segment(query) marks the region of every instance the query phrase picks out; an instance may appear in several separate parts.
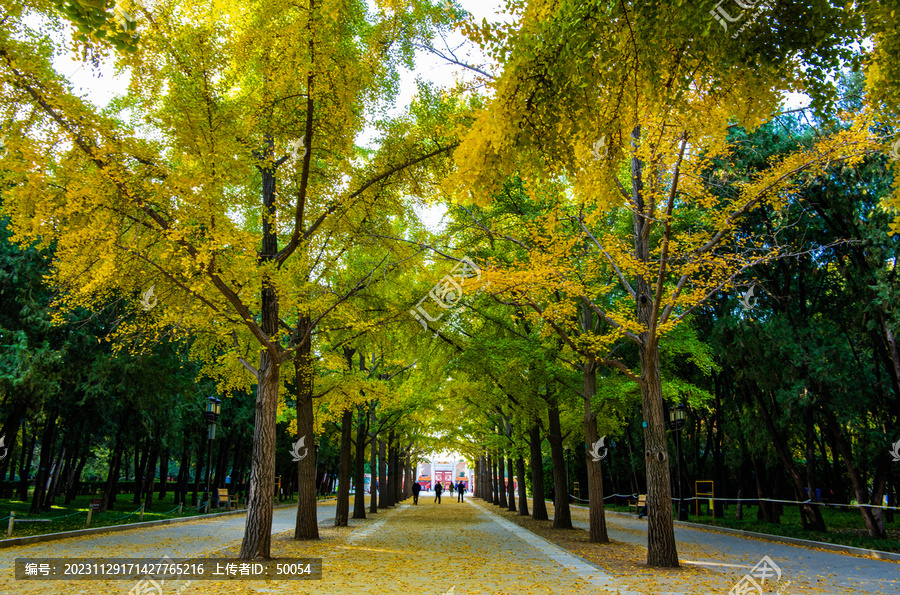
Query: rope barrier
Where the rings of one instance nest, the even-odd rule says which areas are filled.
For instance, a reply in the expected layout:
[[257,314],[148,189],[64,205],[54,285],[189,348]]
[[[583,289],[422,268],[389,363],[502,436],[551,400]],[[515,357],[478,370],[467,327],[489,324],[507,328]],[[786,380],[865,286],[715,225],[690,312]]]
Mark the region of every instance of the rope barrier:
[[160,513],[158,514],[170,514],[175,511],[179,509],[182,506],[180,505],[178,506],[177,506],[171,510],[166,512]]
[[122,517],[114,517],[109,520],[123,520],[140,512],[143,508],[144,507],[139,508],[133,512],[126,515]]
[[[15,521],[16,523],[23,522],[53,522],[74,516],[82,514],[86,514],[86,512],[78,511],[67,515],[56,517],[47,518],[35,517],[16,517]],[[0,519],[0,520],[4,520],[9,519],[11,515]]]
[[[47,520],[54,521],[59,520],[70,517],[82,514],[86,514],[86,512],[78,511],[68,515],[57,517],[53,517]],[[19,520],[18,518],[17,521]]]
[[[763,498],[721,498],[697,497],[695,496],[682,498],[686,502],[695,500],[706,501],[711,500],[715,501],[732,502],[736,503],[741,502],[752,502],[756,503],[763,502],[781,503],[794,505],[805,504],[810,504],[818,506],[824,506],[850,508],[875,508],[885,510],[900,510],[900,507],[895,506],[864,504],[844,504],[820,502],[809,499],[805,501],[794,501]],[[639,494],[617,494],[604,497],[604,500],[617,497],[624,498],[637,498]],[[584,502],[589,500],[577,498],[570,493],[570,498]],[[680,499],[672,497],[672,503],[676,502]]]

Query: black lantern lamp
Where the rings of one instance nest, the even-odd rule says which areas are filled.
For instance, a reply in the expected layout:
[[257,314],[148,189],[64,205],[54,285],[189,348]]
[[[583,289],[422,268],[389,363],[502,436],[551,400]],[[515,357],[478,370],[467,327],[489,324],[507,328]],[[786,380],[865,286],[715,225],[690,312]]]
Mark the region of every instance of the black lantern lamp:
[[211,493],[210,489],[211,471],[212,442],[215,438],[215,433],[217,422],[221,412],[221,400],[214,396],[210,396],[207,400],[204,415],[208,423],[208,456],[206,472],[206,491],[207,513],[210,509]]

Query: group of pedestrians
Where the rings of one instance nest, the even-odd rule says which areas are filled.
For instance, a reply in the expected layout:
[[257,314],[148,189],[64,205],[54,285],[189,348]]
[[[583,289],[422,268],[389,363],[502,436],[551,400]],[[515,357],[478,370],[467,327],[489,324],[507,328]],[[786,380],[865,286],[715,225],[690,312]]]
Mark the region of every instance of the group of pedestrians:
[[[457,502],[464,502],[464,495],[467,490],[465,482],[461,481],[457,484],[449,483],[449,490],[452,497],[455,488],[458,495],[458,499]],[[434,487],[435,497],[435,503],[441,503],[441,495],[444,489],[441,482],[436,482]],[[422,489],[420,483],[416,482],[412,485],[414,504],[417,505],[419,496]]]

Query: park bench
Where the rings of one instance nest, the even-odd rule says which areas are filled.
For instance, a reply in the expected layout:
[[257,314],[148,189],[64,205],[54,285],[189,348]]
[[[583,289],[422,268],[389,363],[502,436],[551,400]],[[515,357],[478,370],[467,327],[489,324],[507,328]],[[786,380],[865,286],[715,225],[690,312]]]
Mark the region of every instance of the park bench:
[[647,495],[643,494],[639,495],[636,501],[630,501],[629,506],[635,508],[635,513],[639,513],[642,508],[646,506],[646,496]]
[[225,505],[226,509],[232,507],[236,509],[238,505],[238,500],[236,496],[228,495],[228,488],[218,488],[217,507],[223,504]]

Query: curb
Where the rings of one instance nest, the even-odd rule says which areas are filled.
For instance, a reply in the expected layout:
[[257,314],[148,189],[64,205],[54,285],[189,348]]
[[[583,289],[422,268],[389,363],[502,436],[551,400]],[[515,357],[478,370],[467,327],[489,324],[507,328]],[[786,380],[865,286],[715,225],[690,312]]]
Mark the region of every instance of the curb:
[[[188,517],[165,519],[127,524],[76,530],[63,532],[4,539],[0,541],[0,549],[24,545],[103,533],[108,533],[134,529],[140,529],[169,524],[202,520],[247,513],[246,509],[202,515],[195,515]],[[273,509],[296,507],[296,503],[275,505]],[[317,503],[328,501],[323,499]]]
[[[676,520],[673,525],[700,530],[756,538],[764,541],[779,542],[800,546],[827,550],[839,553],[873,558],[888,561],[900,561],[900,554],[896,553],[855,547],[825,542],[821,542],[785,536],[766,534],[723,527],[718,527],[702,524]],[[615,511],[605,511],[605,514],[609,514],[631,518],[635,518],[632,514]],[[576,507],[587,510],[588,507],[570,504],[570,507]]]

